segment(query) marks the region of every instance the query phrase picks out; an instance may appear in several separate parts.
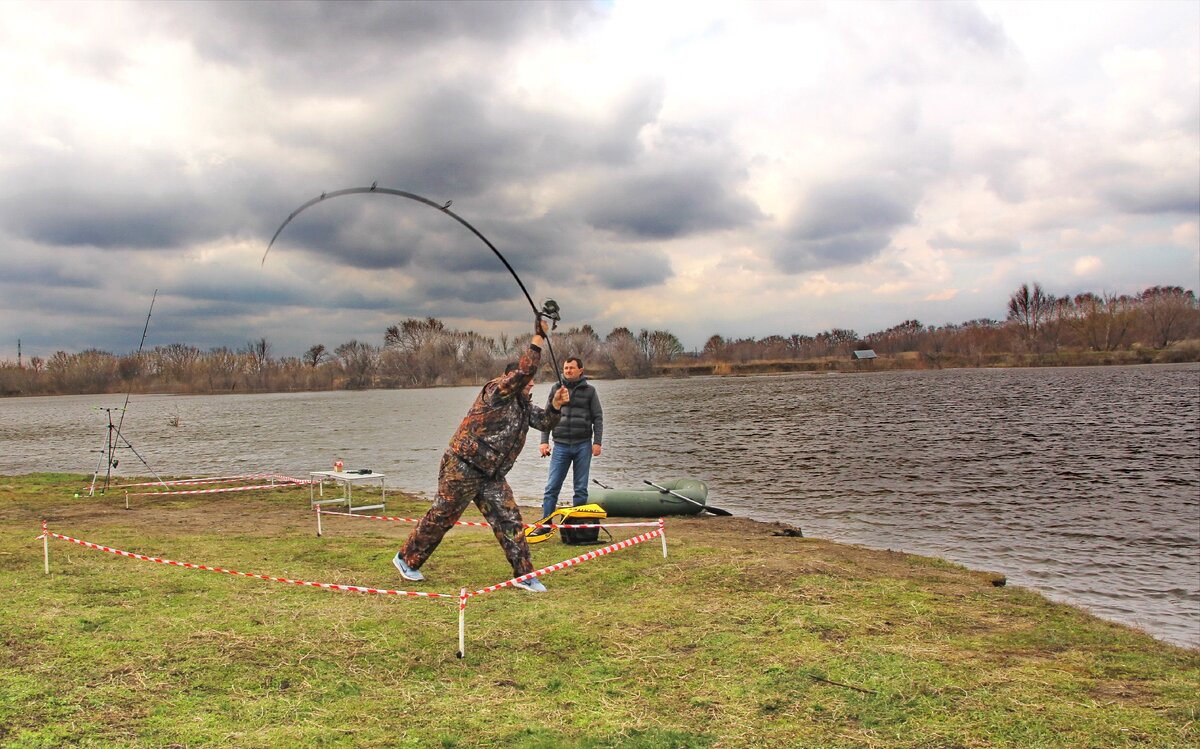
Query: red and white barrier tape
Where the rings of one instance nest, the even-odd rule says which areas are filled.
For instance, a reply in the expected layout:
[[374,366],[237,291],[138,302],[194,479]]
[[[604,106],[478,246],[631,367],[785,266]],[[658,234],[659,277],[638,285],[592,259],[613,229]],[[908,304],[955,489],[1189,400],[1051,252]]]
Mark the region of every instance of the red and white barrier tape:
[[216,572],[237,576],[296,585],[340,591],[427,598],[458,598],[458,596],[447,594],[375,588],[351,585],[313,582],[253,573],[242,572],[213,566],[182,562],[129,552],[47,531],[43,521],[43,534],[48,538],[56,538],[88,548],[134,559],[190,569]]
[[[421,520],[419,519],[400,517],[367,515],[352,513],[335,512],[323,509],[317,504],[317,509],[320,515],[325,516],[337,515],[338,516],[385,521],[417,523]],[[491,527],[488,523],[484,522],[464,521],[456,521],[454,525],[462,526],[481,527]]]
[[[50,573],[48,542],[50,538],[56,538],[88,548],[128,558],[191,569],[216,572],[242,577],[331,590],[422,598],[456,598],[448,594],[373,588],[361,586],[313,582],[237,571],[218,567],[177,561],[129,552],[48,531],[48,522],[42,520],[42,534],[36,538],[43,541],[46,574]],[[587,553],[474,592],[468,592],[466,588],[461,588],[457,597],[459,602],[459,647],[457,654],[459,658],[465,657],[465,614],[467,602],[470,597],[512,586],[517,583],[591,560],[657,537],[662,539],[664,558],[666,554],[665,521],[659,518],[656,530]],[[318,505],[318,518],[321,511]]]
[[208,477],[148,482],[118,485],[112,488],[117,489],[150,486],[174,486],[197,485],[226,482],[263,479],[275,477],[279,474],[267,473],[256,473],[239,475],[214,477]]
[[302,485],[306,485],[310,482],[293,479],[284,481],[282,476],[278,483],[255,485],[200,489],[154,492],[129,493],[128,497],[163,496],[175,496],[218,493],[224,493],[255,490],[264,490],[286,488],[292,488]]
[[567,568],[635,545],[664,535],[664,528],[660,526],[656,530],[618,542],[603,548],[595,550],[568,560],[554,564],[521,576],[472,592],[467,593],[468,597],[496,591],[545,574]]
[[[523,527],[530,528],[550,527],[555,528],[569,527],[574,528],[602,528],[625,527],[657,527],[660,522],[653,522],[600,524],[574,524],[567,526],[556,524],[523,523]],[[319,513],[323,516],[333,515],[337,516],[376,520],[415,523],[421,522],[419,518],[413,518],[365,515],[352,513],[336,512],[322,509],[318,506]],[[456,521],[453,525],[476,527],[491,527],[489,523],[472,521]]]
[[591,528],[645,527],[657,527],[661,524],[658,520],[653,522],[613,523],[587,524],[529,523],[524,524],[524,527],[531,528],[568,528],[572,529]]

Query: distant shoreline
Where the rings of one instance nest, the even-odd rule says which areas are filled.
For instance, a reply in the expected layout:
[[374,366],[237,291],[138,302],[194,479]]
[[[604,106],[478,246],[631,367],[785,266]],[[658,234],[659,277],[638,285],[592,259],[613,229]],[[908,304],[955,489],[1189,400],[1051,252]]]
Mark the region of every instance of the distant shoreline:
[[[604,381],[692,377],[696,376],[733,377],[792,374],[845,374],[963,369],[1021,369],[1188,364],[1200,363],[1200,349],[1139,350],[1102,352],[1076,352],[1034,355],[997,354],[974,357],[948,357],[936,363],[916,352],[892,356],[881,355],[874,359],[854,361],[831,357],[814,360],[784,360],[733,362],[675,362],[658,367],[649,376],[617,378],[593,376],[594,381]],[[229,389],[187,389],[178,387],[117,389],[90,391],[42,393],[0,392],[0,398],[132,394],[143,395],[226,395],[377,390],[398,390],[480,386],[483,380],[407,388],[381,386],[280,389],[233,388]],[[537,381],[549,382],[549,374],[545,369]]]
[[1200,350],[1136,350],[1093,352],[1064,352],[1049,354],[989,354],[972,357],[948,356],[937,359],[915,352],[855,361],[841,358],[827,358],[797,361],[789,360],[730,362],[676,362],[660,367],[656,376],[736,376],[768,374],[815,373],[855,373],[889,371],[912,371],[950,369],[992,369],[1127,366],[1154,364],[1183,364],[1200,362]]

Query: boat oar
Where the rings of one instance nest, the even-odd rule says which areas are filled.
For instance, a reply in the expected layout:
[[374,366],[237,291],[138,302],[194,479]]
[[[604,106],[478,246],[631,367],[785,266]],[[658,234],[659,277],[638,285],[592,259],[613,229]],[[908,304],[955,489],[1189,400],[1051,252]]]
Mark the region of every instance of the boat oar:
[[602,488],[611,490],[613,487],[604,484],[597,479],[593,478],[592,481],[596,484],[602,487]]
[[681,494],[656,484],[648,480],[644,480],[644,483],[657,489],[661,492],[670,494],[702,508],[702,510],[707,511],[715,515],[726,516],[732,516],[733,513],[719,508],[703,504]]

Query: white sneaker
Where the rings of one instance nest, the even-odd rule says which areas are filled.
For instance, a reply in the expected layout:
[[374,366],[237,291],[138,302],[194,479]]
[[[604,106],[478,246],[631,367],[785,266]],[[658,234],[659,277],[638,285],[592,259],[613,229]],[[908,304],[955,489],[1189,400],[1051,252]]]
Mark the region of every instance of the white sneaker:
[[397,552],[392,561],[393,565],[398,569],[403,579],[414,582],[419,582],[424,581],[425,577],[421,572],[408,566],[404,561],[399,552]]
[[515,582],[513,586],[534,593],[544,593],[548,590],[538,578],[534,577],[523,581]]

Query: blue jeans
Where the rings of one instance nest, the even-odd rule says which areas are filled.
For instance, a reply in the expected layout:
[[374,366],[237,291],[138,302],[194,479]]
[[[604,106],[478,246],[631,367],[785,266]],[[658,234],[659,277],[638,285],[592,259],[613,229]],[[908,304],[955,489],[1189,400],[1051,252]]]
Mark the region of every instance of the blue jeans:
[[588,485],[592,455],[592,444],[590,440],[572,444],[554,443],[550,457],[549,477],[544,493],[542,509],[542,518],[546,517],[553,513],[557,504],[559,494],[565,479],[568,467],[572,469],[573,481],[573,505],[587,504],[588,498]]

